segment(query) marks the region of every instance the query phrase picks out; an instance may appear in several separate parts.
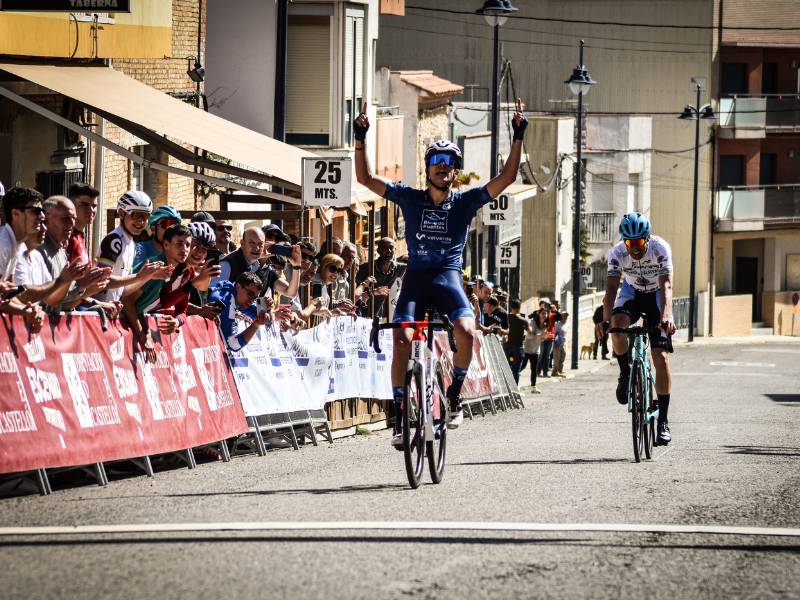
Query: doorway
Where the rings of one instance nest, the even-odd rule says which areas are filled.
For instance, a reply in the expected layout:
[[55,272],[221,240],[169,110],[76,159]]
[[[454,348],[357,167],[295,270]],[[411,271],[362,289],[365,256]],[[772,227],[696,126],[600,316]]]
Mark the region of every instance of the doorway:
[[751,294],[753,299],[752,304],[752,321],[758,321],[757,315],[758,303],[758,257],[738,256],[735,257],[734,294]]

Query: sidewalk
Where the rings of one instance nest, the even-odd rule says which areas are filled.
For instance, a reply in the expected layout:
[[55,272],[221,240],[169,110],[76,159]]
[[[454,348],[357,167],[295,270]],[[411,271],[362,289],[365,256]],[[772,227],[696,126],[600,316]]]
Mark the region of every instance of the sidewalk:
[[[537,377],[536,388],[542,391],[548,386],[557,383],[569,380],[581,375],[595,372],[609,365],[616,365],[616,362],[612,360],[601,360],[598,355],[598,360],[584,359],[579,359],[577,371],[569,368],[571,364],[571,357],[568,355],[565,361],[565,373],[566,377],[554,377],[542,378],[541,376]],[[526,393],[530,393],[529,385],[530,381],[530,366],[528,365],[520,374],[519,384],[520,390]]]

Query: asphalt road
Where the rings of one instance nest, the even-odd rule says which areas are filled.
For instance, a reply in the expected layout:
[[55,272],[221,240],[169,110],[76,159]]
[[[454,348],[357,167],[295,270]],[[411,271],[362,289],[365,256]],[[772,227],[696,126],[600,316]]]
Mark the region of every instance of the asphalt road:
[[[639,524],[800,527],[800,368],[800,344],[680,347],[674,356],[674,390],[670,416],[674,442],[656,450],[656,461],[633,463],[628,415],[612,398],[617,368],[609,364],[566,381],[542,383],[540,395],[526,397],[526,409],[473,420],[449,436],[447,473],[441,485],[426,484],[414,492],[407,487],[400,454],[389,447],[387,432],[338,440],[332,445],[271,452],[267,457],[241,456],[227,464],[219,463],[114,481],[107,487],[83,486],[40,497],[34,495],[0,500],[0,527],[14,526],[325,521],[448,521],[569,524]],[[3,598],[187,598],[253,597],[306,598],[781,598],[800,597],[800,537],[772,536],[570,531],[535,532],[432,529],[421,530],[250,531],[0,536],[0,588]]]

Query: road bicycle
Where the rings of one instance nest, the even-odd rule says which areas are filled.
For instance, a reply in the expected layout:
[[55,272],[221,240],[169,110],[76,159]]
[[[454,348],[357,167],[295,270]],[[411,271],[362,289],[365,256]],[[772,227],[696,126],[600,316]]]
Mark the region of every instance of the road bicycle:
[[379,324],[377,317],[374,321],[369,339],[376,352],[380,355],[379,331],[385,329],[413,328],[414,332],[411,341],[411,351],[404,382],[405,393],[396,419],[400,419],[406,473],[410,486],[415,489],[420,485],[427,456],[431,480],[438,485],[443,479],[445,464],[447,432],[447,411],[443,367],[433,351],[434,330],[441,329],[446,331],[450,347],[454,353],[456,349],[452,323],[445,315],[436,320],[430,320],[426,314],[425,320]]
[[661,335],[662,331],[658,328],[649,328],[645,326],[633,326],[625,328],[610,328],[608,333],[620,333],[629,335],[629,356],[631,356],[631,366],[627,389],[628,411],[631,415],[632,436],[635,462],[641,462],[643,455],[647,460],[652,458],[652,450],[656,436],[656,423],[659,413],[657,401],[653,392],[655,387],[654,371],[647,352],[648,342],[648,334]]

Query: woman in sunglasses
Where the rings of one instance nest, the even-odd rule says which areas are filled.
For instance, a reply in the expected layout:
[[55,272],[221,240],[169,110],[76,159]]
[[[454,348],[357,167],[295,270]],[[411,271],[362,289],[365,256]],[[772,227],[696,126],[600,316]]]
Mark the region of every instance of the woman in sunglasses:
[[[673,320],[672,305],[672,275],[673,269],[670,245],[663,239],[651,234],[651,224],[646,216],[637,212],[630,212],[622,218],[619,228],[622,240],[613,247],[609,255],[606,289],[604,300],[604,327],[625,328],[638,321],[642,314],[646,315],[647,327],[661,327],[660,335],[650,335],[651,354],[656,373],[656,387],[659,409],[657,443],[665,445],[672,441],[667,419],[671,388],[671,373],[667,354],[673,352],[671,336],[676,330]],[[619,404],[627,404],[627,385],[630,368],[627,357],[628,347],[628,336],[621,334],[611,334],[613,353],[621,370],[616,393]]]
[[[472,356],[475,317],[461,282],[462,253],[472,220],[477,211],[515,181],[518,171],[527,119],[523,116],[521,100],[517,100],[517,109],[512,120],[513,142],[502,172],[483,186],[471,189],[463,193],[451,191],[451,187],[462,164],[462,152],[452,141],[439,140],[430,145],[425,154],[426,188],[421,190],[394,183],[372,174],[365,152],[365,140],[369,126],[365,103],[354,124],[355,139],[355,168],[358,182],[377,194],[398,205],[405,219],[409,261],[394,315],[394,321],[422,320],[426,307],[433,306],[453,322],[457,348],[454,358],[453,380],[446,393],[448,400],[448,427],[457,428],[463,420],[460,393]],[[395,329],[392,380],[394,402],[399,403],[404,396],[404,381],[412,333],[411,329]],[[396,429],[393,444],[399,443],[399,433]]]

